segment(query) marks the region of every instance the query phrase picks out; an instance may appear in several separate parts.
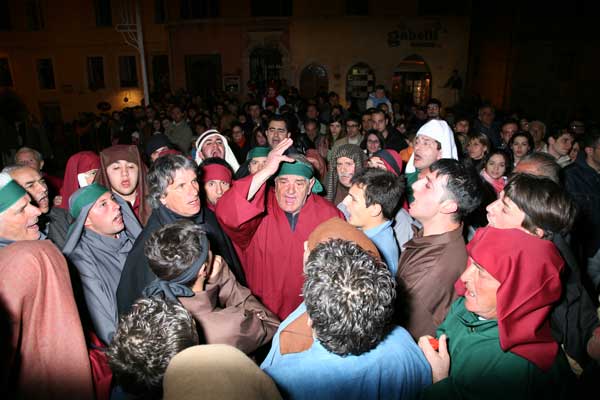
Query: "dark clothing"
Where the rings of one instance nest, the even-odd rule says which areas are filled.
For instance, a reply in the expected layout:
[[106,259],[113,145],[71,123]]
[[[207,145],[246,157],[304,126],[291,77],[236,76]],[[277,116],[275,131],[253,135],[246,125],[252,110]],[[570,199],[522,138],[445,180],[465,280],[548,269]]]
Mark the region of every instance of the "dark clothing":
[[[593,257],[600,247],[600,174],[588,165],[583,154],[576,161],[564,169],[565,185],[567,191],[575,202],[578,210],[575,224],[573,230],[573,234],[572,243],[579,247],[574,248],[575,255],[582,266],[587,265],[588,258]],[[600,282],[600,276],[589,276],[592,282]],[[600,289],[599,285],[594,288],[597,294]],[[591,272],[586,269],[587,274]]]
[[562,236],[555,234],[552,240],[565,261],[565,267],[561,275],[561,279],[563,283],[563,290],[560,301],[555,304],[551,314],[551,326],[554,339],[563,346],[566,353],[577,362],[585,369],[592,361],[588,355],[586,349],[587,343],[596,327],[600,325],[596,311],[596,307],[591,297],[582,285],[581,274],[577,262],[566,241]]
[[403,135],[398,131],[390,125],[387,128],[388,135],[385,139],[384,145],[386,149],[392,149],[398,152],[408,147],[408,145],[404,139]]
[[213,254],[220,255],[224,258],[240,285],[246,286],[246,279],[241,265],[230,240],[222,230],[213,212],[206,208],[202,208],[196,216],[189,218],[183,217],[162,206],[153,211],[146,225],[137,239],[125,263],[117,291],[117,303],[119,314],[127,312],[135,300],[141,297],[143,289],[157,277],[151,270],[144,254],[144,245],[152,233],[165,225],[184,219],[190,219],[206,231]]
[[65,243],[71,218],[66,208],[52,207],[47,215],[48,223],[48,232],[47,236],[59,249],[63,248]]
[[239,164],[241,164],[245,162],[248,153],[251,148],[249,140],[246,139],[240,148],[239,144],[232,141],[229,142],[229,145]]
[[489,126],[485,126],[480,120],[476,119],[474,122],[472,131],[475,133],[482,133],[486,135],[492,144],[493,148],[500,148],[502,144],[502,139],[500,135],[500,127],[498,123],[494,122]]

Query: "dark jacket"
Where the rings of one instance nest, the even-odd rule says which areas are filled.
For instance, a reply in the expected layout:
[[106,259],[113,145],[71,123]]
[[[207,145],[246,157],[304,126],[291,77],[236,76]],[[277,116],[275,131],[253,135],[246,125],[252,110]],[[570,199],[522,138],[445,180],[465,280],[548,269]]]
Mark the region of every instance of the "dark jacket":
[[384,145],[386,149],[391,149],[399,152],[404,149],[408,147],[408,145],[405,140],[404,136],[398,131],[389,124],[387,128],[388,135],[385,139]]
[[[152,233],[163,226],[186,218],[174,213],[162,205],[153,211],[146,225],[136,240],[123,268],[117,291],[117,303],[119,314],[127,312],[132,304],[141,297],[143,289],[156,278],[149,266],[148,261],[144,254],[144,246],[146,241]],[[230,240],[222,230],[213,212],[206,208],[202,208],[197,216],[189,218],[204,229],[207,234],[212,252],[223,257],[240,284],[246,286],[245,276],[241,265]]]

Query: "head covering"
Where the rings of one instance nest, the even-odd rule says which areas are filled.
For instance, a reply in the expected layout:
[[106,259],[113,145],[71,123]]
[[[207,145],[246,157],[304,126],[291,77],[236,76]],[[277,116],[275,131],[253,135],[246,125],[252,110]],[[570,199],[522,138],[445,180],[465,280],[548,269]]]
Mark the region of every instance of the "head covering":
[[[85,228],[85,222],[90,210],[98,199],[100,197],[109,190],[105,187],[96,183],[77,190],[70,198],[69,213],[75,219],[70,226],[67,235],[62,251],[66,256],[70,255],[76,247]],[[113,197],[119,205],[123,218],[123,222],[126,230],[131,233],[132,237],[136,238],[141,231],[141,227],[135,215],[130,207],[124,199],[117,195]]]
[[241,351],[231,346],[220,344],[210,344],[190,347],[176,355],[170,362],[163,379],[163,400],[186,400],[197,399],[200,387],[202,399],[209,400],[232,399],[230,400],[277,399],[282,399],[272,379]]
[[[453,132],[447,123],[443,120],[432,119],[421,127],[417,132],[416,136],[426,136],[438,141],[441,145],[442,158],[445,158],[458,160],[458,152],[457,150]],[[408,162],[406,169],[406,173],[411,173],[415,172],[414,159],[414,151]]]
[[222,165],[218,164],[211,164],[207,165],[202,165],[201,167],[203,171],[202,181],[204,183],[208,182],[212,180],[220,180],[231,184],[232,180],[232,174],[230,170],[226,167]]
[[210,137],[217,136],[222,140],[224,146],[225,152],[225,156],[224,158],[232,168],[235,173],[239,169],[239,164],[233,152],[228,143],[227,138],[222,135],[218,131],[214,129],[210,129],[201,134],[196,141],[196,154],[195,161],[199,166],[203,161],[202,154],[201,150],[203,145]]
[[150,157],[154,151],[158,150],[159,148],[167,146],[168,147],[172,147],[173,145],[165,134],[158,134],[150,137],[145,147],[144,151],[147,157]]
[[[548,370],[554,362],[559,347],[551,333],[549,317],[553,305],[561,296],[561,284],[560,275],[564,262],[554,244],[550,241],[541,239],[518,229],[498,229],[490,226],[479,229],[467,246],[468,255],[501,283],[496,293],[497,303],[496,308],[501,349],[518,355],[530,361],[543,370]],[[467,289],[460,278],[455,285],[458,295],[464,295]]]
[[270,147],[254,147],[249,151],[247,155],[246,160],[250,160],[254,158],[261,157],[267,157],[270,151]]
[[379,157],[383,162],[386,167],[387,171],[391,172],[397,176],[400,176],[402,173],[402,160],[398,152],[390,149],[381,149],[374,153],[371,157]]
[[42,241],[19,241],[0,249],[0,296],[5,324],[2,329],[4,339],[3,368],[11,373],[11,378],[1,392],[11,393],[16,398],[48,398],[89,399],[94,398],[91,367],[79,313],[74,299],[69,272],[65,259],[56,246],[48,240]]
[[4,212],[13,205],[24,196],[27,194],[24,188],[19,185],[16,181],[10,179],[0,190],[0,213]]
[[137,204],[138,206],[136,214],[142,225],[144,226],[150,215],[152,210],[150,206],[146,201],[147,187],[146,181],[147,171],[146,165],[142,161],[137,146],[133,145],[114,145],[103,150],[100,154],[101,167],[95,181],[111,190],[112,188],[106,171],[109,165],[120,160],[131,162],[138,166],[138,180],[136,202],[133,207],[135,212]]
[[347,222],[337,217],[333,217],[317,226],[309,236],[307,246],[309,251],[312,251],[317,245],[317,244],[326,242],[332,239],[340,239],[353,242],[360,246],[362,249],[370,253],[376,258],[381,261],[380,253],[374,243],[366,236],[364,232],[353,226]]
[[[306,164],[300,161],[296,161],[293,163],[289,163],[287,162],[281,163],[281,165],[277,176],[288,175],[294,175],[301,176],[309,180],[314,178],[312,166]],[[315,177],[314,184],[312,190],[313,193],[319,193],[323,191],[323,188],[320,182]]]
[[209,242],[206,234],[203,233],[199,236],[201,253],[191,266],[176,277],[169,281],[167,281],[157,278],[148,285],[143,291],[143,295],[146,297],[151,297],[163,293],[166,298],[172,301],[178,301],[176,297],[194,297],[194,292],[186,284],[196,279],[202,266],[207,260],[209,248]]
[[62,203],[58,206],[59,208],[68,209],[70,196],[81,186],[79,180],[78,176],[94,169],[100,169],[100,159],[98,155],[91,151],[82,151],[71,156],[67,162],[64,176],[63,185],[60,190],[60,194],[62,197]]
[[339,180],[336,165],[337,159],[341,157],[346,157],[352,159],[355,165],[355,174],[361,171],[363,168],[366,158],[364,151],[358,145],[350,144],[344,144],[334,148],[331,152],[329,159],[329,170],[327,176],[326,184],[327,192],[325,197],[330,201],[334,201]]

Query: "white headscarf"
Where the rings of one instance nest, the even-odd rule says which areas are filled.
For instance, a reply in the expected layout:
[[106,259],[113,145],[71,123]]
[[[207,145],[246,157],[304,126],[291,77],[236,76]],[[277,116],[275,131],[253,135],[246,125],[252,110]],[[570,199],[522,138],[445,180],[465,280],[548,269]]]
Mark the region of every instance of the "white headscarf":
[[[442,158],[453,159],[458,160],[458,153],[453,132],[447,123],[443,120],[432,119],[421,127],[415,136],[427,136],[441,143],[441,148]],[[407,164],[405,172],[407,173],[411,173],[415,172],[414,159],[414,151]]]
[[222,135],[216,129],[211,129],[204,132],[200,135],[196,141],[196,154],[195,161],[199,166],[203,161],[201,149],[205,141],[214,136],[218,136],[222,140],[225,150],[225,155],[224,159],[232,168],[235,173],[239,169],[239,164],[233,152],[229,146],[227,138]]

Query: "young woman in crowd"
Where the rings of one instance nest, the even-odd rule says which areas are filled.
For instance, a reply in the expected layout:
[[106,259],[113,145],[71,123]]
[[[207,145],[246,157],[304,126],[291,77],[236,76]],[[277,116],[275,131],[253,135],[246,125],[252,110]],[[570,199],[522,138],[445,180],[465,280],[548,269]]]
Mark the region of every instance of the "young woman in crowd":
[[516,132],[510,139],[508,143],[508,147],[511,151],[513,156],[513,165],[516,166],[522,157],[532,152],[534,148],[534,140],[531,134],[527,132]]

